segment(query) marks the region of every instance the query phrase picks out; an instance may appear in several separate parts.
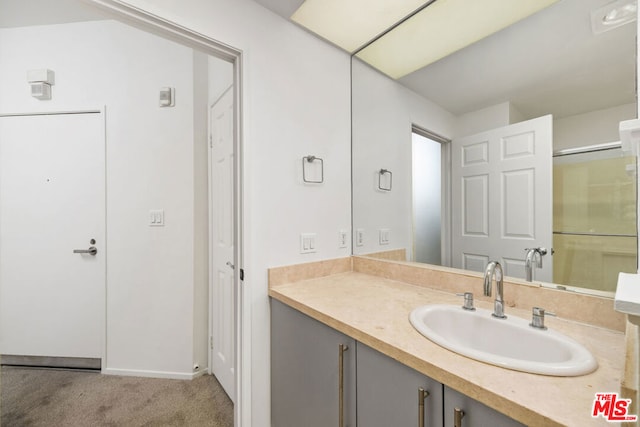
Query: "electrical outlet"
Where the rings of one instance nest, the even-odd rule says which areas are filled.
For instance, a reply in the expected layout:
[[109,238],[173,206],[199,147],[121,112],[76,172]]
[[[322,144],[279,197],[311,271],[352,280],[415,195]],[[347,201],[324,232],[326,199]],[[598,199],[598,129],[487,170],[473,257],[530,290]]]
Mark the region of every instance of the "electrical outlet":
[[300,236],[300,254],[311,253],[316,253],[316,233],[302,233]]
[[348,247],[348,243],[347,238],[348,240],[348,234],[346,230],[340,230],[338,234],[339,240],[339,248],[346,248]]

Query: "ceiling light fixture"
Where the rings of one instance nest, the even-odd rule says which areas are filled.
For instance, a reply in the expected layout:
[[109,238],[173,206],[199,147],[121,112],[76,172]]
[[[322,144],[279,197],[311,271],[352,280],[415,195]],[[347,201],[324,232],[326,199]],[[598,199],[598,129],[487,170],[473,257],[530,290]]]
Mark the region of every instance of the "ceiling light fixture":
[[604,32],[621,26],[634,21],[637,19],[637,0],[617,0],[591,12],[591,16],[592,30],[594,34],[599,34]]
[[507,27],[549,6],[559,0],[437,0],[377,40],[358,52],[356,56],[393,78],[398,79],[408,74]]
[[430,1],[424,0],[307,0],[291,15],[291,20],[306,28],[351,53],[356,51],[391,27]]

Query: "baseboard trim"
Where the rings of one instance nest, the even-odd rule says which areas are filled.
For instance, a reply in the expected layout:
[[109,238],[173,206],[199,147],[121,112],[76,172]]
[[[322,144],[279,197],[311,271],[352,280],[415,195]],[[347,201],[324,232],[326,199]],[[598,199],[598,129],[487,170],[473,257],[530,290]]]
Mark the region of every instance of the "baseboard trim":
[[101,370],[101,373],[105,375],[126,376],[156,378],[169,379],[192,380],[206,373],[206,371],[202,370],[198,372],[190,373],[156,371],[136,370],[120,369],[106,368]]
[[42,356],[20,355],[8,355],[2,354],[0,357],[0,364],[7,366],[35,367],[46,368],[78,369],[85,370],[101,370],[101,358],[67,357]]
[[208,369],[204,368],[206,369],[201,369],[197,372],[194,372],[192,375],[192,379],[194,379],[204,375],[208,375],[209,374]]

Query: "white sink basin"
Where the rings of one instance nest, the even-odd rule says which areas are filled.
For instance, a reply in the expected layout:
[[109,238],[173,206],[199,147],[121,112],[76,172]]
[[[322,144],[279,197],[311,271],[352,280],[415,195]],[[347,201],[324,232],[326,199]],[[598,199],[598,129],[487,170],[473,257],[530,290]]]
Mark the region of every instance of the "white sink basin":
[[478,308],[474,311],[463,310],[460,306],[444,305],[425,305],[417,308],[410,313],[410,321],[414,328],[427,338],[443,347],[465,356],[487,363],[510,369],[532,373],[557,376],[577,376],[587,374],[596,370],[598,366],[596,360],[588,350],[572,339],[555,331],[536,329],[529,326],[529,321],[507,314],[507,319],[499,319],[492,317],[490,311]]

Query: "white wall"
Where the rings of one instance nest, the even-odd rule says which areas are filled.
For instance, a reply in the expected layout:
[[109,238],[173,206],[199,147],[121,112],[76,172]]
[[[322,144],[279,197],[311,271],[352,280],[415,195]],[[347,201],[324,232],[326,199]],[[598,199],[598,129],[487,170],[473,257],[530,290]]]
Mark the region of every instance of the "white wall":
[[210,81],[208,102],[209,106],[216,102],[221,96],[233,83],[233,64],[213,57],[209,56],[208,62],[209,80]]
[[[354,59],[352,88],[353,94],[353,157],[359,161],[353,163],[353,202],[354,228],[365,230],[364,245],[360,247],[354,246],[354,253],[361,254],[403,248],[410,254],[412,246],[412,195],[411,174],[412,152],[412,125],[416,125],[447,138],[451,138],[454,131],[455,117],[435,104],[418,95],[361,62]],[[378,181],[378,172],[382,167],[393,172],[393,187],[391,192],[384,192],[377,189]],[[378,229],[390,229],[390,245],[379,245]]]
[[[107,106],[106,122],[107,138],[106,160],[107,192],[107,338],[106,369],[111,372],[129,372],[190,377],[194,360],[194,283],[202,278],[202,267],[198,271],[194,261],[196,225],[195,214],[195,169],[193,89],[194,70],[192,50],[111,21],[0,30],[0,112],[25,112],[45,109],[50,111]],[[52,101],[39,101],[29,96],[29,87],[26,83],[26,70],[47,67],[56,72]],[[158,89],[163,86],[174,86],[176,93],[176,107],[163,109],[158,107]],[[165,209],[166,227],[148,227],[148,210],[159,208]]]
[[512,105],[508,102],[504,102],[496,105],[462,115],[456,117],[455,128],[455,133],[454,137],[461,137],[471,135],[491,129],[506,126],[511,124],[511,111]]
[[636,118],[636,103],[631,103],[610,108],[562,118],[555,119],[553,123],[553,140],[554,150],[558,150],[585,146],[618,141],[620,140],[619,129],[619,122]]
[[[269,310],[267,291],[267,267],[346,256],[351,253],[350,248],[338,249],[338,229],[350,229],[350,93],[349,56],[311,35],[249,0],[191,0],[188,5],[171,0],[128,0],[127,3],[184,26],[243,51],[244,153],[245,208],[244,245],[245,292],[251,292],[252,303],[250,307],[252,358],[252,426],[270,425]],[[325,184],[313,186],[303,185],[301,177],[301,158],[308,154],[324,157],[325,166]],[[299,255],[299,236],[301,232],[317,232],[317,254]]]
[[522,115],[511,102],[505,102],[464,114],[456,117],[455,126],[454,138],[462,137],[513,124],[525,120]]

